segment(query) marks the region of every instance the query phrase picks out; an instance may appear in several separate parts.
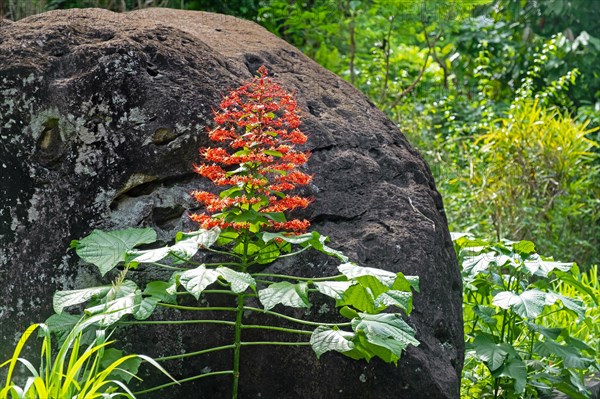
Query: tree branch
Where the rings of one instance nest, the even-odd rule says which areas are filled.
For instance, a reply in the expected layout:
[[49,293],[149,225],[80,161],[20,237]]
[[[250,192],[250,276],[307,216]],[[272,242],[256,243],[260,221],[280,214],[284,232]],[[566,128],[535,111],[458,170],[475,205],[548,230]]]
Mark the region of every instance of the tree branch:
[[441,32],[434,37],[432,42],[429,41],[428,34],[426,28],[425,22],[423,20],[423,29],[425,37],[427,41],[428,47],[428,52],[426,56],[423,64],[417,76],[413,82],[397,96],[394,102],[392,103],[391,108],[396,107],[405,96],[409,94],[415,89],[417,85],[421,80],[423,76],[427,66],[427,64],[432,53],[432,49],[437,41],[441,35]]

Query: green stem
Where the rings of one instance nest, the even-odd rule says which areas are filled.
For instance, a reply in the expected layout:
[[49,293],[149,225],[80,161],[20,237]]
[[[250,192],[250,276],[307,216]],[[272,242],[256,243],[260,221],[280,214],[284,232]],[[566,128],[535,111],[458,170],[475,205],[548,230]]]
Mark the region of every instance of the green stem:
[[269,311],[258,308],[250,307],[244,307],[244,310],[253,311],[262,313],[274,316],[290,321],[310,326],[335,326],[339,327],[350,326],[351,324],[350,322],[338,323],[323,323],[307,321],[295,318],[282,314],[273,311]]
[[262,329],[274,331],[278,331],[291,333],[298,334],[311,335],[312,331],[285,328],[281,327],[277,327],[261,325],[244,325],[240,327],[243,329]]
[[498,398],[499,388],[499,384],[500,378],[494,378],[493,383],[493,398],[496,399]]
[[233,295],[237,296],[238,294],[235,293],[230,290],[218,290],[214,289],[216,290],[206,290],[202,291],[202,294],[220,294]]
[[141,391],[135,392],[135,395],[138,395],[147,393],[162,389],[171,386],[175,385],[179,385],[182,383],[187,382],[206,377],[220,375],[224,375],[233,374],[233,370],[226,370],[222,371],[211,372],[190,377],[173,382],[168,383],[148,389]]
[[156,262],[149,262],[148,264],[152,265],[165,269],[169,270],[182,271],[188,270],[187,268],[183,268],[171,266],[163,264]]
[[305,251],[310,248],[312,248],[312,245],[307,245],[307,246],[303,248],[300,250],[290,253],[282,255],[279,255],[279,258],[283,258],[288,257],[295,256]]
[[237,262],[220,262],[216,263],[203,263],[203,265],[212,267],[225,266],[235,266],[240,267],[242,266],[241,263]]
[[237,296],[238,294],[235,293],[230,290],[205,290],[201,292],[203,293],[216,294],[222,294],[233,295]]
[[224,287],[228,287],[231,285],[227,283],[222,281],[219,279],[216,280],[216,281],[220,286]]
[[265,345],[291,346],[311,346],[311,343],[302,341],[300,342],[287,342],[265,341],[256,341],[254,342],[241,342],[241,346]]
[[251,275],[254,277],[271,277],[276,278],[289,279],[301,281],[310,281],[314,282],[334,280],[339,278],[346,277],[343,275],[339,275],[327,277],[317,278],[312,278],[300,277],[285,275],[278,274],[262,273],[256,273]]
[[140,321],[120,322],[116,323],[119,325],[169,325],[192,324],[220,324],[224,325],[235,326],[235,323],[230,321],[214,320],[176,320],[178,321],[170,320],[164,321]]
[[[244,306],[242,310],[249,311],[271,315],[280,318],[290,321],[309,326],[321,326],[340,327],[351,326],[351,322],[337,323],[322,323],[302,320],[295,318],[276,312],[252,307]],[[169,308],[192,311],[237,311],[237,307],[197,307],[178,305],[163,303],[158,303],[157,305]]]
[[[243,326],[242,321],[243,321],[244,303],[244,297],[243,293],[238,293],[237,298],[236,319],[235,323],[234,342],[233,372],[232,395],[232,399],[237,399],[238,395],[238,391],[240,371],[239,371],[241,348],[241,334]],[[248,236],[249,232],[245,231],[243,235],[243,241],[244,245],[243,250],[243,254],[241,258],[242,263],[241,268],[241,273],[245,272],[248,266]]]
[[179,305],[175,305],[166,303],[162,303],[160,302],[156,304],[163,307],[177,309],[181,310],[200,311],[237,311],[237,308],[231,307],[195,307]]
[[500,337],[500,343],[504,343],[504,337],[506,329],[507,323],[508,325],[507,314],[508,312],[505,308],[503,311],[502,323],[502,327]]
[[528,355],[528,359],[532,359],[535,336],[535,335],[534,331],[531,331],[529,335],[530,344],[529,347]]
[[222,350],[230,349],[234,348],[234,345],[230,344],[232,345],[228,345],[217,347],[215,347],[203,350],[176,355],[168,356],[159,358],[155,358],[154,360],[159,361],[165,361],[183,358],[199,355]]
[[233,257],[234,257],[241,260],[243,259],[242,256],[232,253],[229,252],[216,250],[212,248],[203,248],[211,252],[228,256]]
[[237,298],[236,319],[235,325],[234,346],[233,373],[233,379],[232,398],[237,399],[238,391],[239,376],[240,374],[239,369],[241,346],[241,332],[244,327],[242,323],[243,310],[244,306],[244,299],[243,295],[239,294]]
[[[221,294],[232,295],[237,296],[238,294],[233,292],[229,290],[204,290],[203,292],[202,290],[202,294]],[[186,291],[180,291],[175,294],[177,295],[192,295],[192,294]],[[245,297],[254,297],[257,295],[253,294],[244,294]]]

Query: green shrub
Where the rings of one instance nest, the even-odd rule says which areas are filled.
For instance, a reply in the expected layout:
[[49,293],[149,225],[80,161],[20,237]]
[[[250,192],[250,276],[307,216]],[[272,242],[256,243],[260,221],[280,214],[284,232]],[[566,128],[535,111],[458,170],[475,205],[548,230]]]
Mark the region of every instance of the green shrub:
[[[533,243],[529,241],[509,242],[490,242],[459,234],[455,243],[464,281],[464,297],[463,306],[465,329],[466,352],[462,388],[462,398],[534,398],[549,394],[554,390],[563,392],[575,399],[590,398],[590,393],[584,385],[584,377],[600,369],[597,359],[595,331],[598,311],[595,294],[588,284],[577,278],[575,264],[558,262],[537,254]],[[588,326],[588,333],[575,329],[572,324]],[[593,298],[586,302],[581,298],[588,297]]]
[[568,115],[559,111],[542,107],[538,101],[518,101],[507,115],[499,120],[488,132],[477,140],[475,144],[482,144],[479,151],[480,159],[469,185],[477,188],[476,203],[480,214],[489,217],[495,238],[507,237],[518,240],[530,236],[546,251],[557,253],[576,260],[581,264],[588,264],[597,259],[600,233],[598,226],[600,215],[598,200],[600,196],[598,154],[593,151],[596,144],[585,136],[594,131],[586,128],[587,124],[575,121]]

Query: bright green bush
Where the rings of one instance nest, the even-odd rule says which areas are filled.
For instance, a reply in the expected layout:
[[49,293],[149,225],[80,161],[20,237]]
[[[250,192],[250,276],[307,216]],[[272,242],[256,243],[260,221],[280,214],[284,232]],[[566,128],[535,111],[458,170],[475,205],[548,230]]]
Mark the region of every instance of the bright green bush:
[[480,147],[475,172],[469,179],[469,184],[475,191],[475,204],[479,215],[488,218],[493,235],[498,239],[505,236],[514,239],[532,238],[546,251],[557,253],[585,264],[597,259],[600,233],[598,226],[600,215],[598,200],[600,196],[598,154],[594,152],[595,143],[586,137],[594,130],[587,129],[587,124],[575,121],[567,114],[541,106],[538,101],[518,101],[511,110],[474,143]]

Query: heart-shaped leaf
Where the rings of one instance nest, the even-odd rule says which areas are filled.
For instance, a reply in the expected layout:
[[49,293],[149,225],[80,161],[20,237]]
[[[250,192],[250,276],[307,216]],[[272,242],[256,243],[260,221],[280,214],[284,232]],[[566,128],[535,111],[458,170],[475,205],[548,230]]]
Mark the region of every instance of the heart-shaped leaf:
[[99,287],[93,287],[84,289],[64,291],[58,291],[54,294],[53,301],[53,305],[54,311],[60,315],[65,307],[76,305],[83,303],[95,297],[100,298],[106,296],[113,286],[101,286]]
[[345,263],[338,266],[338,270],[343,274],[349,279],[354,279],[358,277],[365,276],[372,276],[376,278],[383,284],[389,287],[392,287],[397,277],[396,273],[380,269],[367,267],[362,267],[352,263]]
[[194,269],[187,270],[179,275],[179,281],[184,288],[198,300],[203,290],[216,281],[220,275],[220,273],[212,269],[208,269],[203,265],[201,265]]
[[542,311],[545,305],[546,297],[546,293],[538,290],[528,290],[518,295],[509,291],[503,291],[495,295],[493,299],[493,304],[504,309],[511,309],[519,316],[532,319],[538,316]]
[[231,284],[231,290],[235,293],[241,293],[245,291],[250,285],[253,289],[256,287],[256,283],[253,277],[249,274],[235,271],[226,267],[218,267],[216,270],[223,278]]
[[344,297],[344,293],[352,284],[352,282],[346,281],[325,281],[321,282],[317,282],[313,283],[319,292],[325,295],[340,301]]
[[350,332],[323,326],[319,326],[314,331],[310,339],[310,343],[318,359],[324,353],[329,351],[346,352],[351,351],[355,346],[352,340],[356,334]]
[[268,288],[258,291],[259,300],[264,306],[265,310],[269,310],[278,304],[282,304],[286,306],[301,308],[309,308],[310,306],[308,299],[308,284],[303,282],[294,284],[287,282],[272,283]]
[[359,318],[352,320],[352,329],[356,332],[363,331],[368,342],[388,349],[398,357],[401,357],[401,352],[409,345],[418,346],[419,342],[415,337],[415,331],[404,321],[400,315],[396,314],[384,313],[375,315],[371,314],[359,313]]
[[139,245],[152,243],[156,241],[156,232],[149,228],[128,228],[128,229],[109,232],[94,230],[91,234],[79,241],[73,241],[72,246],[76,248],[76,253],[84,260],[97,266],[101,274],[104,275],[115,267],[119,263],[126,260],[127,253],[135,247]]

